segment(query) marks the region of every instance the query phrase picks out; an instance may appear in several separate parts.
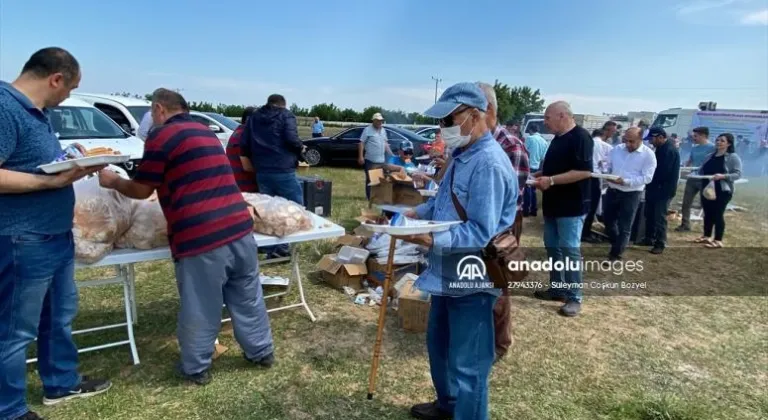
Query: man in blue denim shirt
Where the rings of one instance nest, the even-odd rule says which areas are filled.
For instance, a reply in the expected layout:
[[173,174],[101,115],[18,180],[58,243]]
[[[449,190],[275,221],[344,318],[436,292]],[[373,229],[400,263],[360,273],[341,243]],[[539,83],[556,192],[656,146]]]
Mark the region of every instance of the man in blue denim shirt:
[[[432,299],[427,332],[427,345],[433,383],[437,394],[437,401],[413,406],[410,414],[421,419],[488,420],[488,377],[495,357],[493,307],[501,291],[493,288],[466,287],[458,273],[460,260],[468,256],[478,256],[493,237],[514,223],[518,193],[518,182],[506,155],[490,133],[485,117],[488,103],[483,91],[474,83],[460,83],[447,89],[434,106],[425,112],[427,116],[439,119],[442,133],[448,149],[456,149],[437,196],[407,213],[408,217],[441,221],[461,220],[451,198],[451,188],[466,211],[467,221],[442,232],[401,238],[431,248],[428,255],[429,267],[415,283],[418,288],[432,295]],[[485,275],[482,283],[491,281]]]
[[0,82],[0,420],[35,420],[41,418],[26,405],[26,348],[37,338],[38,368],[43,385],[45,405],[53,405],[72,398],[86,397],[106,391],[111,385],[109,381],[89,379],[78,374],[78,351],[72,339],[72,322],[77,313],[78,293],[74,277],[74,243],[71,231],[73,223],[75,196],[71,183],[103,168],[74,169],[51,176],[43,174],[36,166],[50,163],[61,155],[62,149],[49,120],[49,108],[61,104],[78,85],[80,78],[79,64],[69,52],[59,48],[45,48],[32,55],[25,65],[20,76],[11,84]]

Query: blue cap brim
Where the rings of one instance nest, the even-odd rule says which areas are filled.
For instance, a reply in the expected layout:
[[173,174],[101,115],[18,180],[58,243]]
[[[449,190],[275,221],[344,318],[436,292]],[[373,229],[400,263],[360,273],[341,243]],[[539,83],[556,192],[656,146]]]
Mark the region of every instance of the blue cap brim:
[[461,105],[453,102],[438,102],[424,112],[424,115],[429,117],[441,119],[449,115]]

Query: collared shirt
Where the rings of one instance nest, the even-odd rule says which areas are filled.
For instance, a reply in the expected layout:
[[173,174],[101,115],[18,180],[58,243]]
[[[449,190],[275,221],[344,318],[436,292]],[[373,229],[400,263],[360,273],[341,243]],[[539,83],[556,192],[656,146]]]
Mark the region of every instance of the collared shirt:
[[[0,81],[0,168],[7,170],[32,174],[43,174],[36,166],[53,162],[64,152],[49,118],[50,114],[49,110],[40,110],[22,93],[8,83]],[[72,185],[62,188],[30,192],[22,194],[0,194],[0,235],[16,235],[24,233],[51,234],[64,233],[72,229],[74,215],[75,195]]]
[[645,145],[642,145],[632,152],[628,151],[626,144],[617,145],[611,152],[610,159],[610,174],[620,176],[624,181],[626,185],[620,185],[608,182],[608,187],[627,192],[634,191],[643,191],[646,184],[650,183],[657,165],[656,157],[653,151]]
[[364,129],[361,137],[361,141],[364,146],[364,157],[365,159],[374,163],[384,163],[386,155],[386,145],[388,140],[386,132],[383,126],[376,130],[372,124]]
[[142,118],[138,130],[138,135],[142,140],[146,140],[153,125],[153,120],[151,115],[151,111],[147,111]]
[[593,137],[594,144],[593,155],[593,172],[602,172],[608,168],[610,163],[610,154],[613,148],[613,146],[605,142],[599,137]]
[[539,133],[535,133],[528,136],[525,141],[525,145],[529,155],[529,163],[531,170],[538,170],[549,146],[546,140]]
[[[433,245],[428,254],[429,267],[417,280],[416,287],[428,293],[444,296],[462,296],[480,292],[500,294],[499,289],[475,289],[450,287],[451,282],[460,282],[457,272],[461,260],[468,256],[480,256],[482,250],[493,237],[514,223],[519,189],[516,177],[500,146],[488,131],[467,149],[455,151],[436,196],[414,209],[421,220],[456,221],[461,220],[451,198],[451,179],[453,179],[453,191],[466,212],[467,222],[455,225],[448,230],[433,234]],[[485,276],[485,281],[491,281]]]
[[256,190],[255,174],[251,171],[247,171],[242,167],[240,142],[242,133],[244,129],[244,125],[239,125],[230,137],[226,147],[226,152],[237,183],[242,192],[255,192]]
[[708,142],[703,144],[695,144],[692,148],[690,154],[691,166],[696,167],[700,167],[706,159],[708,155],[715,152],[715,145]]
[[316,134],[320,134],[324,131],[324,127],[322,123],[323,122],[317,121],[319,122],[314,122],[312,125],[312,133]]
[[227,244],[252,232],[253,223],[245,202],[236,182],[226,154],[218,138],[205,126],[191,119],[187,112],[172,117],[151,133],[145,142],[144,155],[134,177],[134,181],[157,188],[159,200],[168,224],[168,233],[172,255],[176,259],[198,255]]
[[507,155],[517,176],[520,189],[517,205],[522,205],[523,191],[527,179],[530,173],[530,169],[528,152],[523,142],[517,137],[508,132],[508,130],[500,125],[497,125],[494,131],[493,136]]

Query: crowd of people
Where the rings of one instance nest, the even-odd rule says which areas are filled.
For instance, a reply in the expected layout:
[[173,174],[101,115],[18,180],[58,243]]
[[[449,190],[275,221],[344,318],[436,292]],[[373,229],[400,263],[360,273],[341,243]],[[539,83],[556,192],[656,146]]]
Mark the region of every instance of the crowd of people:
[[[258,252],[278,257],[288,255],[285,248],[258,249],[252,234],[252,220],[241,192],[261,192],[304,204],[295,171],[305,149],[299,138],[296,119],[280,94],[270,95],[263,107],[246,109],[225,150],[210,129],[190,119],[188,103],[179,93],[161,88],[154,91],[149,119],[139,131],[145,139],[144,155],[133,179],[123,178],[103,167],[77,168],[54,175],[40,175],[36,166],[53,161],[62,150],[49,122],[48,109],[61,103],[81,81],[78,60],[61,48],[46,48],[33,54],[14,83],[0,82],[0,343],[0,419],[40,419],[27,407],[25,356],[28,345],[37,338],[39,369],[47,406],[108,391],[111,382],[78,374],[78,352],[72,340],[72,322],[77,312],[73,239],[74,181],[97,174],[101,186],[137,200],[157,194],[166,218],[180,302],[177,331],[180,350],[179,375],[200,386],[211,382],[210,370],[223,304],[227,304],[244,358],[255,366],[269,368],[275,361],[272,334],[259,279]],[[509,289],[462,287],[457,267],[463,257],[479,254],[495,236],[512,228],[519,241],[525,217],[537,217],[540,191],[546,253],[552,261],[581,261],[581,242],[600,242],[591,228],[600,209],[611,246],[608,259],[621,260],[641,201],[645,201],[646,230],[644,242],[660,255],[666,245],[666,216],[680,176],[680,148],[663,129],[639,126],[626,129],[619,144],[613,141],[619,128],[613,121],[592,134],[576,124],[569,103],[558,101],[547,106],[543,121],[555,138],[548,143],[534,128],[524,138],[516,122],[498,123],[498,103],[492,84],[460,83],[450,86],[424,114],[439,121],[440,131],[429,152],[438,169],[435,176],[413,175],[441,183],[436,196],[404,214],[410,218],[462,222],[443,232],[398,237],[427,248],[427,267],[415,285],[431,295],[426,344],[437,400],[413,406],[410,414],[419,419],[488,419],[488,378],[493,365],[504,357],[512,343]],[[687,179],[680,232],[690,230],[690,210],[695,196],[700,195],[704,214],[704,233],[697,241],[711,248],[722,247],[725,211],[742,168],[731,133],[718,135],[715,145],[708,143],[709,131],[704,127],[694,129],[697,143],[684,166],[699,166],[698,174],[709,179]],[[382,115],[377,113],[361,135],[357,162],[365,168],[366,197],[370,198],[368,170],[378,168],[393,171],[413,167],[413,145],[405,141],[395,156],[390,149]],[[537,299],[561,302],[560,315],[574,317],[582,310],[582,270],[567,266],[550,271],[550,288],[533,293]],[[314,120],[312,135],[323,135],[322,122]]]

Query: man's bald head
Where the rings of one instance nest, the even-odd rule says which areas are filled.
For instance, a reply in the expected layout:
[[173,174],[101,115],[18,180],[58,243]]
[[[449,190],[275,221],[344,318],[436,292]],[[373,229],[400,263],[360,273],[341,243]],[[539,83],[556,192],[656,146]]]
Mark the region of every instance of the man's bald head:
[[572,129],[575,125],[573,114],[570,104],[564,101],[556,101],[549,105],[545,110],[544,121],[548,129],[553,133],[557,135],[561,135],[566,133]]
[[633,127],[626,130],[624,134],[624,142],[629,152],[633,152],[641,146],[643,142],[642,138],[643,128],[639,127]]

